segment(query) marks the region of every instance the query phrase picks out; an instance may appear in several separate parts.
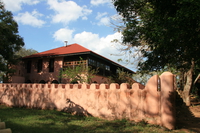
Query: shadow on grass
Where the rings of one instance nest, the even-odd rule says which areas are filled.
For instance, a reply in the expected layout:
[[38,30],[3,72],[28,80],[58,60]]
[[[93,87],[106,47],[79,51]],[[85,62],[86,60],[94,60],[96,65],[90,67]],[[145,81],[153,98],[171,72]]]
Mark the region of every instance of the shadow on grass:
[[6,127],[11,129],[13,133],[78,133],[76,132],[85,133],[103,132],[124,133],[132,133],[132,132],[136,133],[142,131],[142,127],[124,120],[109,121],[98,119],[99,118],[81,116],[73,115],[70,114],[65,112],[60,112],[53,110],[38,110],[34,109],[16,108],[12,108],[1,105],[0,106],[0,117],[5,123],[6,121]]
[[[84,116],[80,115],[72,115],[65,112],[61,112],[53,110],[42,110],[22,108],[7,107],[3,105],[0,105],[0,117],[2,121],[6,122],[6,127],[11,129],[13,133],[78,133],[133,133],[146,132],[150,133],[163,132],[167,133],[176,132],[178,131],[165,131],[161,128],[157,126],[153,126],[142,122],[140,123],[135,123],[130,121],[124,120],[118,120],[112,121],[104,120],[89,116],[89,117]],[[189,129],[189,131],[200,132],[200,118],[196,118],[189,109],[182,101],[182,99],[177,97],[177,101],[176,105],[177,109],[177,130],[184,129]]]
[[[44,123],[39,125],[40,126],[28,125],[30,126],[24,125],[23,125],[11,122],[6,122],[6,126],[7,125],[12,128],[11,129],[13,133],[138,133],[143,131],[144,132],[142,129],[130,129],[130,131],[124,131],[124,128],[126,127],[121,126],[117,126],[117,124],[113,123],[105,122],[101,125],[97,125],[95,124],[88,126],[82,126],[73,124],[67,125],[60,127],[56,127],[56,124],[46,123],[45,125]],[[13,128],[14,127],[16,128]]]
[[[181,129],[185,130],[184,129],[198,133],[200,133],[200,119],[199,117],[195,117],[191,111],[190,109],[191,107],[186,106],[181,97],[177,93],[176,98],[176,125],[177,129],[181,130]],[[199,107],[197,108],[200,108],[200,106],[198,105]]]

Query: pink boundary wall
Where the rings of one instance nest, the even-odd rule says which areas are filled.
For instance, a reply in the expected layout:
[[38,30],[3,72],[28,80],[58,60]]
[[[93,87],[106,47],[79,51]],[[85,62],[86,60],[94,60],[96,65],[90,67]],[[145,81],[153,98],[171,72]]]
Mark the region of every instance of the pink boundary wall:
[[140,121],[144,120],[151,124],[155,124],[163,126],[169,129],[175,129],[175,98],[174,75],[169,72],[164,72],[161,76],[155,75],[151,77],[145,86],[138,83],[134,83],[131,88],[125,83],[120,85],[115,83],[109,84],[90,84],[47,84],[0,84],[0,103],[5,104],[11,106],[25,106],[31,108],[50,109],[54,109],[72,112],[73,113],[82,113],[86,115],[90,114],[95,117],[105,118],[109,120],[112,119],[123,119],[123,118],[136,121]]

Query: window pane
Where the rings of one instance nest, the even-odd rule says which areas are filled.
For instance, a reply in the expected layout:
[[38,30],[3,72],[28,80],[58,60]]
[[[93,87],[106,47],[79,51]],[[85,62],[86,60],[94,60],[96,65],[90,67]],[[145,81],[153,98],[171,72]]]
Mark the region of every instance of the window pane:
[[31,67],[32,61],[30,59],[27,63],[27,73],[30,73],[31,71]]
[[38,59],[37,72],[41,72],[42,70],[42,64],[43,62],[41,58],[39,61]]
[[49,72],[54,72],[54,59],[50,59],[49,64]]

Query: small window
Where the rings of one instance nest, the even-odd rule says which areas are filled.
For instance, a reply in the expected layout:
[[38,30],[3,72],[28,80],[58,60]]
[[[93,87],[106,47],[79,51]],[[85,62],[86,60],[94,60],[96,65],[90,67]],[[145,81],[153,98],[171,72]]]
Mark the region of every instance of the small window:
[[100,67],[100,62],[97,62],[97,67]]
[[106,70],[109,71],[110,71],[110,66],[106,65],[105,66]]
[[49,72],[54,72],[54,59],[50,59],[49,64]]
[[95,66],[96,66],[96,61],[92,59],[89,59],[89,64]]
[[104,64],[102,63],[100,63],[100,67],[103,69],[105,69],[104,66]]
[[158,86],[157,87],[157,91],[161,91],[161,85],[160,78],[158,78],[157,82]]
[[30,59],[27,63],[27,68],[26,66],[27,70],[27,73],[30,73],[31,71],[31,67],[32,61]]
[[37,70],[38,73],[42,71],[42,67],[43,63],[42,65],[43,62],[41,58],[39,61],[38,59]]

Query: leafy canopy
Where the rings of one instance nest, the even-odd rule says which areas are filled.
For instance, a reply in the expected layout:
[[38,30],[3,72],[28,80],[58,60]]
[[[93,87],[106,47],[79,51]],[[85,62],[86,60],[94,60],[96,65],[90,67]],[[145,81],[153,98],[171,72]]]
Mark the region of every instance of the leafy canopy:
[[14,71],[12,70],[11,70],[9,66],[12,64],[16,64],[17,62],[17,60],[15,60],[19,57],[15,54],[22,46],[24,46],[23,38],[18,34],[18,25],[14,20],[11,12],[6,10],[4,7],[4,5],[0,0],[0,71],[3,72],[7,73],[11,73]]
[[109,76],[109,82],[112,83],[119,83],[117,84],[128,83],[130,86],[137,81],[133,80],[133,76],[134,74],[127,72],[122,69],[119,69],[118,67],[117,71],[118,72],[114,75]]
[[39,52],[33,49],[27,49],[24,47],[23,46],[20,50],[15,53],[17,56],[22,57],[28,56],[34,54],[38,53]]
[[148,49],[141,49],[143,56],[146,60],[139,63],[140,70],[151,70],[151,71],[165,68],[166,67],[172,67],[178,69],[182,68],[187,70],[190,68],[192,60],[196,63],[199,63],[200,51],[200,1],[190,0],[113,0],[116,9],[123,18],[124,23],[126,28],[122,30],[123,38],[123,44],[139,47],[145,44]]

